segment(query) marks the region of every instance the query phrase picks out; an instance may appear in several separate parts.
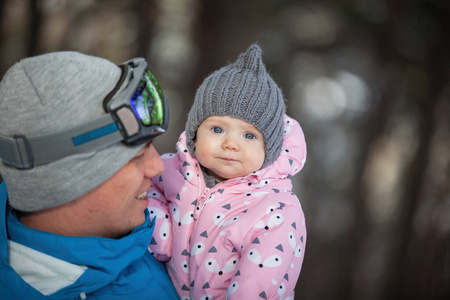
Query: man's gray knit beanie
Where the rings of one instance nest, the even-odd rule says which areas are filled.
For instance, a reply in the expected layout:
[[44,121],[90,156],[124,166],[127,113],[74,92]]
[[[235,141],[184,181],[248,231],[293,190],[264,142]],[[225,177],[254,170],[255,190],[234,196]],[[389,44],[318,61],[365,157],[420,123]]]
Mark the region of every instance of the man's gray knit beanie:
[[[29,138],[59,132],[85,124],[99,117],[105,113],[102,106],[102,101],[118,83],[122,69],[107,60],[74,52],[55,52],[21,60],[9,69],[0,84],[0,135],[8,137],[15,135],[24,135]],[[73,200],[85,194],[105,181],[115,173],[133,157],[144,145],[128,147],[119,142],[112,145],[84,153],[69,156],[48,164],[37,166],[28,170],[20,170],[0,162],[0,173],[5,181],[9,196],[9,202],[12,207],[21,211],[36,211],[56,206]]]
[[264,167],[274,162],[281,151],[283,139],[283,118],[285,111],[284,99],[280,89],[267,72],[261,57],[262,52],[258,44],[252,44],[246,52],[240,54],[237,61],[216,71],[206,78],[197,90],[194,103],[188,115],[186,130],[187,146],[191,153],[195,155],[194,143],[197,129],[206,118],[213,115],[225,115],[241,119],[252,124],[264,134],[266,149]]

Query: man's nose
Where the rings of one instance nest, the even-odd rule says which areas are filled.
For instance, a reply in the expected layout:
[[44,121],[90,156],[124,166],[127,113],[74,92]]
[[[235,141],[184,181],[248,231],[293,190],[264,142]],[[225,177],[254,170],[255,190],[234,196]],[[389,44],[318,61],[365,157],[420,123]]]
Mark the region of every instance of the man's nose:
[[145,165],[144,176],[148,178],[158,175],[164,172],[165,168],[164,164],[159,154],[153,145],[154,144],[151,144],[146,151],[145,158]]

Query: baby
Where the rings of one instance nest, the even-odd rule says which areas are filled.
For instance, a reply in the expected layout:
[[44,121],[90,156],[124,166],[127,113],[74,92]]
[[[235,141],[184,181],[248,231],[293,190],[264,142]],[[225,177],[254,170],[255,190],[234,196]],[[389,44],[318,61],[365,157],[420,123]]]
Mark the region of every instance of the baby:
[[149,248],[158,260],[165,261],[170,276],[181,298],[188,299],[294,299],[294,291],[302,266],[306,241],[306,231],[304,215],[298,198],[291,192],[292,186],[290,178],[302,169],[306,158],[306,146],[302,129],[296,121],[285,115],[285,106],[282,92],[266,71],[259,46],[254,44],[233,63],[218,70],[205,79],[197,91],[194,103],[189,113],[185,132],[181,134],[177,144],[177,154],[163,154],[165,173],[152,179],[152,186],[148,191],[150,202],[148,208],[155,222],[155,230]]

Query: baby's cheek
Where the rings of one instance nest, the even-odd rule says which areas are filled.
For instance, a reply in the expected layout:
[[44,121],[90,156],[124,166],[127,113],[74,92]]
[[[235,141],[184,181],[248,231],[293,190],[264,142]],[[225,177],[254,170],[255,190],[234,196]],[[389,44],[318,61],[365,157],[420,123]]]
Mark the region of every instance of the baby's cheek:
[[208,151],[206,151],[202,148],[197,148],[195,151],[195,155],[200,164],[204,165],[204,163],[207,163],[208,157]]

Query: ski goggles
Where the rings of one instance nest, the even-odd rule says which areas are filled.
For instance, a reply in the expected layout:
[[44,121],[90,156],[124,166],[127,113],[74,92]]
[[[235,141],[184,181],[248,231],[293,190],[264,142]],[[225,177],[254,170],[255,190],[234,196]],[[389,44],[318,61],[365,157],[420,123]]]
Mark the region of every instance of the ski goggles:
[[[168,128],[170,111],[169,106],[169,100],[164,95],[156,79],[149,69],[147,69],[147,64],[144,59],[135,59],[126,62],[119,66],[123,69],[121,78],[116,86],[104,100],[103,105],[105,112],[109,112],[118,125],[122,135],[124,144],[132,145],[144,143],[165,132]],[[128,82],[127,86],[123,86],[124,81]],[[83,137],[79,139],[83,142]]]
[[142,144],[150,141],[168,129],[170,112],[169,101],[164,95],[154,75],[148,70],[146,61],[142,58],[136,58],[119,65],[122,70],[122,74],[116,86],[106,97],[103,101],[104,115],[93,121],[75,128],[49,135],[31,138],[20,135],[11,137],[0,136],[0,157],[4,163],[19,169],[30,169],[37,165],[43,165],[71,155],[90,151],[119,142],[132,146]]

